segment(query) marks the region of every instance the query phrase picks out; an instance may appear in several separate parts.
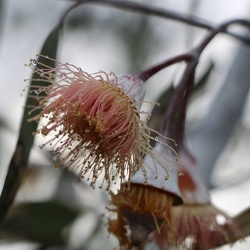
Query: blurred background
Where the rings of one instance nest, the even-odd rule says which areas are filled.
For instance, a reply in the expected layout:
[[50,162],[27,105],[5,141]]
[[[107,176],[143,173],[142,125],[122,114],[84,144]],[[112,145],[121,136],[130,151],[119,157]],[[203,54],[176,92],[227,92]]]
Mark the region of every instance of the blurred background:
[[[249,161],[250,137],[250,121],[249,117],[250,107],[249,94],[250,80],[250,48],[230,36],[224,34],[216,37],[203,53],[197,72],[197,78],[203,75],[213,62],[213,68],[204,86],[193,98],[190,104],[187,120],[187,136],[189,145],[201,168],[206,182],[211,191],[212,202],[234,217],[250,206],[250,165]],[[0,249],[65,249],[110,250],[117,246],[116,238],[107,234],[105,208],[108,204],[108,196],[103,190],[93,190],[83,182],[78,182],[74,175],[61,169],[54,169],[51,164],[51,156],[46,150],[40,151],[39,146],[42,142],[42,138],[36,138],[31,154],[29,165],[20,189],[8,224],[0,227]],[[87,4],[78,7],[71,11],[66,18],[58,49],[58,61],[71,63],[90,73],[102,70],[116,74],[133,73],[173,56],[187,51],[197,44],[207,32],[203,29],[197,28],[175,21],[146,15],[99,4]],[[0,184],[2,189],[9,162],[15,149],[26,96],[22,91],[28,85],[23,80],[31,77],[31,70],[23,65],[36,56],[49,33],[59,21],[62,14],[72,3],[65,0],[1,0],[0,5]],[[150,4],[158,7],[196,16],[207,20],[215,25],[234,18],[243,18],[250,19],[250,2],[246,0],[231,1],[223,0],[163,0],[147,1],[139,0],[135,2]],[[170,85],[178,80],[183,66],[177,65],[162,71],[148,81],[147,86],[148,94],[146,100],[156,100]],[[237,243],[230,249],[237,250],[249,249],[250,242],[247,238],[244,242]],[[247,30],[232,27],[233,31],[248,35]],[[225,250],[230,247],[219,248]]]

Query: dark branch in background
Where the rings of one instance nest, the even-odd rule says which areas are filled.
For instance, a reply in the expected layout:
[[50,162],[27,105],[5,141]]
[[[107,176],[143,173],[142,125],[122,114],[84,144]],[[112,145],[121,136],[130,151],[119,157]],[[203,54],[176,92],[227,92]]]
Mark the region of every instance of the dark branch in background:
[[[155,7],[154,6],[143,3],[139,3],[130,1],[110,0],[86,0],[85,3],[89,3],[92,4],[96,3],[104,5],[108,5],[114,7],[118,7],[116,8],[122,9],[139,12],[144,14],[151,15],[159,17],[171,19],[177,21],[191,25],[196,27],[203,28],[210,30],[213,30],[217,28],[217,25],[215,25],[204,19],[190,15],[183,14],[176,12],[168,10]],[[249,45],[250,45],[250,37],[248,37],[232,32],[231,32],[226,29],[222,31],[221,32],[229,35]],[[84,1],[79,0],[76,2],[80,3]]]

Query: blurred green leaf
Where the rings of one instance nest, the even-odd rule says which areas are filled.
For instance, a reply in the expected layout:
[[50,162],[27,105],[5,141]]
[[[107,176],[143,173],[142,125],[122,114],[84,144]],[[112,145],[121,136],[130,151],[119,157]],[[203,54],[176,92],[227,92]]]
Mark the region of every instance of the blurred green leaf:
[[[21,180],[24,170],[27,165],[29,157],[30,151],[33,145],[34,139],[32,132],[36,131],[38,123],[33,122],[28,124],[27,120],[29,117],[29,112],[30,108],[26,108],[32,106],[37,106],[38,104],[36,99],[32,99],[28,95],[25,106],[26,107],[23,114],[21,126],[18,141],[13,155],[9,166],[2,193],[0,199],[0,220],[1,222],[4,218],[15,197],[17,191],[20,185]],[[51,58],[56,58],[57,51],[59,40],[63,25],[63,22],[67,14],[76,4],[69,7],[62,17],[59,22],[55,27],[50,33],[45,41],[41,50],[40,54],[45,55]],[[54,62],[42,57],[38,57],[38,62],[45,63],[51,67],[54,67]],[[32,79],[30,85],[31,87],[33,84],[43,86],[48,84],[44,82],[32,82]],[[31,77],[35,78],[39,78],[36,73]],[[32,115],[36,115],[35,111]]]
[[23,239],[37,242],[43,245],[48,246],[59,245],[63,245],[65,242],[62,232],[62,230],[76,219],[78,212],[60,204],[53,202],[40,202],[36,203],[31,203],[21,204],[16,206],[11,210],[7,217],[5,221],[0,227],[0,239]]
[[[23,115],[22,123],[20,131],[19,140],[19,141],[22,145],[25,144],[25,150],[23,158],[26,160],[28,160],[29,155],[31,147],[32,147],[34,139],[34,137],[31,132],[32,132],[36,131],[38,123],[34,122],[30,122],[32,123],[27,122],[27,121],[30,117],[28,113],[30,110],[30,108],[26,108]],[[62,28],[62,24],[60,23],[59,25],[54,28],[45,41],[41,51],[40,53],[41,55],[45,55],[51,58],[56,58],[57,49],[59,40],[59,38]],[[39,56],[37,60],[39,62],[48,65],[49,67],[53,67],[55,66],[55,62]],[[39,104],[37,100],[32,98],[27,97],[27,100],[25,106],[27,107],[34,106],[38,106]],[[48,84],[47,82],[39,81],[34,81],[34,83],[31,79],[30,88],[34,85],[43,86],[47,86]],[[32,75],[32,79],[38,79],[41,77],[36,73]],[[37,115],[40,111],[35,111],[34,113],[33,111],[33,116]]]
[[[32,133],[36,130],[38,124],[34,122],[30,123],[27,122],[29,116],[28,114],[29,110],[27,107],[24,111],[18,140],[16,148],[13,155],[9,166],[2,193],[0,199],[0,221],[4,218],[7,211],[10,206],[13,202],[17,190],[18,190],[21,180],[22,174],[27,164],[29,157],[30,151],[32,147],[34,141],[34,137]],[[45,41],[41,53],[47,55],[52,58],[55,58],[59,39],[60,32],[62,27],[60,23],[49,35]],[[37,100],[27,97],[27,100],[25,106],[33,105],[37,106]],[[44,63],[44,58],[38,58],[38,62],[39,61]],[[36,84],[44,85],[44,83],[40,83],[36,82]],[[33,77],[37,77],[35,73]],[[31,81],[31,86],[33,84]],[[50,65],[51,67],[54,65]]]

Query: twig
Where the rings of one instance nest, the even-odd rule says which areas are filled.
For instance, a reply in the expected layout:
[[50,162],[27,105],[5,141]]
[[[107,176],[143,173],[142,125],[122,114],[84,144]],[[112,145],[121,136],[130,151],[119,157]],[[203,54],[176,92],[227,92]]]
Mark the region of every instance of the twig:
[[[143,3],[139,3],[131,1],[111,0],[87,0],[84,2],[92,4],[96,3],[129,10],[138,12],[159,17],[171,19],[177,21],[191,25],[196,27],[203,28],[210,30],[212,30],[216,29],[217,25],[213,24],[206,20],[201,18],[190,15],[182,14],[177,12],[164,9]],[[226,29],[221,32],[231,36],[247,44],[250,44],[250,37],[248,37],[228,31],[227,29]],[[82,2],[80,1],[78,0],[78,2]]]

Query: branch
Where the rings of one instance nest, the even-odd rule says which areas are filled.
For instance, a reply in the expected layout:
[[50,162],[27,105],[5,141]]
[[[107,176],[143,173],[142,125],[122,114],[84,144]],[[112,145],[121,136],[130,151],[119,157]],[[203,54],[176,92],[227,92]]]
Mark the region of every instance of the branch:
[[[86,0],[85,3],[91,3],[89,4],[97,3],[110,6],[119,8],[133,11],[142,13],[159,17],[171,19],[180,22],[188,24],[196,27],[203,28],[210,30],[216,29],[217,25],[215,25],[204,19],[190,15],[183,14],[176,12],[168,10],[155,7],[154,6],[143,3],[139,3],[130,1],[106,0]],[[250,37],[247,37],[224,29],[223,33],[227,34],[249,45],[250,45]],[[78,0],[78,2],[82,2],[80,1]]]

